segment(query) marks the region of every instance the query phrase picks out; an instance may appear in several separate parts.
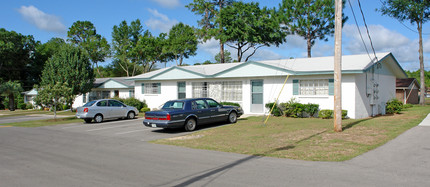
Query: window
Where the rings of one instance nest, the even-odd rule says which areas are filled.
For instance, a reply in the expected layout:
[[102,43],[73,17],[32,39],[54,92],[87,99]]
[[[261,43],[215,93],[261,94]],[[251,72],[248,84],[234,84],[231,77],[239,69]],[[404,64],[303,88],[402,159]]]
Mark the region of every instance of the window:
[[184,105],[184,102],[176,101],[169,101],[165,103],[162,108],[165,109],[182,109]]
[[300,80],[299,83],[299,91],[300,95],[329,95],[329,80],[327,79],[323,79],[319,80]]
[[182,99],[186,98],[186,83],[184,82],[179,82],[177,83],[178,91],[178,99]]
[[95,105],[100,106],[107,106],[108,101],[107,100],[103,100],[99,102]]
[[134,90],[129,90],[129,96],[130,98],[134,98],[135,97],[135,93]]
[[208,107],[205,101],[203,100],[195,100],[197,101],[193,101],[192,104],[192,108],[193,110],[200,109],[207,109]]
[[220,106],[220,104],[213,100],[209,99],[206,100],[206,101],[208,104],[210,108],[218,108],[216,107]]
[[114,97],[119,97],[119,90],[114,90]]
[[161,83],[145,83],[144,86],[144,94],[161,94]]
[[203,97],[210,97],[216,100],[223,101],[241,101],[242,99],[242,82],[240,81],[224,81],[222,82],[193,82],[192,85],[192,97],[196,98]]
[[124,106],[121,102],[114,100],[109,100],[109,106],[118,107],[123,107]]
[[86,100],[86,94],[85,93],[82,95],[83,99],[83,103],[86,103],[87,98]]

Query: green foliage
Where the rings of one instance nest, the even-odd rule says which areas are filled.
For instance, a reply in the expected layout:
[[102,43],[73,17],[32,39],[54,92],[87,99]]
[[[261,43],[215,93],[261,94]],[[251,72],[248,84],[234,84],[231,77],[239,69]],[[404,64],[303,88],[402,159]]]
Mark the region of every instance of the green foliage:
[[236,106],[241,107],[239,103],[231,102],[220,102],[221,105],[223,105]]
[[[269,110],[272,110],[271,114],[272,113],[275,116],[282,116],[282,111],[277,104],[273,103],[266,103],[265,107]],[[273,107],[273,110],[272,109]]]
[[[104,62],[106,57],[108,57],[110,53],[110,46],[107,41],[106,38],[96,33],[96,29],[93,24],[89,21],[78,21],[73,23],[73,25],[69,28],[68,35],[68,40],[77,45],[83,48],[88,55],[93,64],[98,68],[98,62]],[[100,72],[98,71],[99,76],[101,76]]]
[[[311,49],[317,39],[321,40],[328,41],[328,36],[333,36],[335,29],[334,27],[335,23],[335,1],[331,0],[315,0],[311,1],[307,0],[283,0],[279,7],[279,13],[278,15],[284,25],[284,30],[290,34],[296,34],[302,36],[307,41],[308,57],[311,58]],[[347,17],[343,16],[343,22],[347,21]],[[343,5],[345,3],[343,0]]]
[[26,105],[26,109],[34,109],[34,107],[29,101]]
[[140,109],[140,112],[144,113],[150,111],[150,108],[144,107]]
[[0,79],[5,80],[3,81],[15,80],[19,81],[22,85],[20,85],[24,88],[30,88],[39,81],[40,71],[37,71],[39,66],[38,62],[35,58],[36,49],[35,51],[36,46],[40,44],[40,42],[35,41],[32,35],[25,36],[21,34],[14,31],[8,31],[4,28],[0,28]]
[[396,99],[393,99],[389,100],[386,104],[386,113],[388,114],[392,114],[397,113],[397,114],[401,112],[403,108],[403,103],[400,101]]
[[158,37],[152,35],[149,31],[145,31],[144,34],[139,36],[138,40],[136,45],[131,52],[131,54],[135,60],[137,60],[143,69],[142,68],[142,72],[145,73],[151,71],[155,68],[157,63],[165,63],[165,67],[167,62],[174,58],[172,53],[168,50],[169,44],[166,33],[160,33]]
[[[80,48],[74,46],[70,44],[65,44],[52,56],[45,65],[42,75],[41,88],[45,88],[56,89],[59,87],[63,87],[66,85],[72,90],[66,89],[72,93],[65,93],[61,96],[67,96],[67,102],[70,106],[75,98],[71,96],[79,95],[83,93],[87,93],[93,88],[94,76],[94,72],[92,68],[88,57],[86,53]],[[55,86],[58,84],[57,88]]]
[[[415,70],[417,71],[405,71],[409,78],[415,78],[419,83],[420,81],[420,70]],[[428,87],[430,87],[430,71],[424,71],[425,82],[425,86]]]
[[[197,22],[200,29],[197,30],[197,34],[200,39],[205,42],[206,41],[213,38],[219,38],[223,34],[224,30],[219,22],[217,24],[216,20],[220,16],[220,11],[226,7],[230,6],[234,0],[193,0],[193,2],[185,6],[197,15],[200,15],[202,18],[199,20]],[[219,40],[220,44],[220,62],[223,63],[225,62],[225,58],[222,52],[224,51],[224,41]]]
[[26,108],[26,104],[24,103],[24,99],[22,95],[20,94],[19,94],[15,96],[15,98],[17,102],[17,108],[23,110],[27,109]]
[[132,21],[129,26],[125,20],[121,22],[118,26],[116,24],[113,28],[112,37],[112,47],[114,62],[120,70],[124,71],[127,77],[132,76],[139,72],[143,72],[143,69],[139,69],[139,65],[142,61],[141,57],[142,57],[140,53],[135,51],[141,49],[136,47],[140,37],[142,37],[142,33],[143,29],[139,19],[134,20],[136,21]]
[[312,117],[318,112],[319,108],[319,104],[315,104],[307,103],[309,104],[304,104],[304,112],[308,114],[310,118],[311,117]]
[[250,2],[252,3],[246,3],[238,1],[233,3],[233,4],[222,9],[219,15],[216,19],[216,23],[223,29],[223,32],[214,37],[231,47],[237,50],[237,61],[241,62],[245,52],[250,51],[251,53],[246,57],[245,62],[248,61],[251,56],[255,54],[256,50],[264,46],[269,47],[273,45],[278,46],[286,41],[286,34],[281,30],[279,22],[275,15],[276,14],[274,9],[269,9],[266,7],[260,8],[258,3]]
[[116,97],[112,99],[114,99],[120,101],[125,104],[129,106],[137,107],[136,108],[137,110],[141,110],[142,108],[146,108],[147,106],[147,104],[146,103],[139,100],[135,98],[124,98],[126,99],[122,98]]
[[295,117],[293,118],[303,117],[303,113],[305,109],[305,105],[298,103],[298,102],[295,98],[291,98],[287,103],[281,103],[280,106],[281,110],[282,110],[286,117]]
[[318,114],[319,117],[325,119],[329,119],[333,117],[333,110],[326,109],[324,110],[320,110]]
[[[328,119],[333,118],[334,112],[333,110],[325,109],[324,110],[320,110],[318,114],[319,117],[324,119]],[[347,110],[342,110],[341,115],[342,115],[342,119],[345,119],[347,116],[347,112],[348,114]]]
[[409,104],[405,104],[404,103],[403,108],[407,109],[405,108],[409,108],[413,107],[413,105],[408,103]]
[[5,104],[6,100],[5,98],[4,104],[7,106],[9,110],[14,111],[17,104],[15,102],[15,97],[16,97],[20,96],[20,92],[24,91],[23,90],[20,83],[17,81],[9,81],[2,83],[0,86],[0,95],[6,96],[8,100],[7,101]]
[[38,94],[35,98],[34,100],[36,104],[42,106],[42,108],[48,107],[55,112],[54,113],[54,118],[56,118],[56,111],[63,108],[62,105],[67,102],[74,99],[75,95],[73,93],[73,88],[69,86],[67,82],[61,83],[63,82],[57,82],[53,85],[49,84],[42,85],[39,89],[36,85],[36,89],[38,90]]
[[[167,51],[173,55],[177,65],[181,66],[184,58],[189,58],[189,56],[194,56],[196,55],[198,40],[197,42],[197,37],[195,33],[194,28],[181,22],[172,27],[169,32],[169,36],[168,40]],[[179,62],[178,64],[178,60],[179,58]]]
[[[224,63],[231,63],[232,61],[231,53],[227,50],[224,50]],[[215,63],[221,63],[221,53],[219,53],[214,57],[215,59]]]

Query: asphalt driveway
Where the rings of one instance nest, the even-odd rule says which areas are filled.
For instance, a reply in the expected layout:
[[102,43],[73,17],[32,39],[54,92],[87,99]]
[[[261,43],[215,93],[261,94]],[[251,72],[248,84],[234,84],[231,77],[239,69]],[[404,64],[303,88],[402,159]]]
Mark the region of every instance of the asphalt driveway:
[[381,147],[346,162],[314,162],[272,158],[219,152],[153,144],[148,142],[149,140],[179,136],[187,133],[180,131],[166,131],[144,127],[141,119],[132,120],[112,121],[100,124],[89,124],[79,123],[47,127],[29,128],[5,127],[0,129],[0,186],[140,186],[430,186],[430,145],[428,139],[430,135],[430,127],[418,126],[413,128]]

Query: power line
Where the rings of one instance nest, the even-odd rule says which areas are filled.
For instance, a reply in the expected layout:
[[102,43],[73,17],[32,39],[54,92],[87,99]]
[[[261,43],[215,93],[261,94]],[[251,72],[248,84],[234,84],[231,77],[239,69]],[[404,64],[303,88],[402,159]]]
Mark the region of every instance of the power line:
[[353,15],[357,29],[359,33],[361,39],[365,49],[370,59],[371,60],[373,59],[371,58],[366,44],[364,40],[360,29],[358,25],[358,24],[353,8],[351,3],[350,0],[348,0],[349,5],[351,9],[351,11]]
[[358,1],[359,8],[362,15],[363,21],[367,32],[368,38],[369,38],[371,47],[373,52],[376,59],[376,62],[378,62],[378,58],[377,58],[375,50],[373,44],[369,31],[365,18],[364,13],[363,13],[361,5],[360,0],[356,0]]

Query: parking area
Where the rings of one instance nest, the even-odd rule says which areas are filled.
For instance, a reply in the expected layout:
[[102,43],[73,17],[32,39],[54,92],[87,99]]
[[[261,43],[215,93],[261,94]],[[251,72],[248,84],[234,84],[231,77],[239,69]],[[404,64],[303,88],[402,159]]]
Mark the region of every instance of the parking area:
[[89,135],[94,135],[107,137],[124,138],[131,139],[139,141],[149,141],[158,139],[167,138],[185,135],[189,133],[179,129],[166,130],[159,128],[153,128],[147,127],[142,124],[143,120],[142,118],[126,120],[117,120],[105,121],[101,123],[85,123],[85,122],[66,124],[65,125],[47,126],[42,128],[48,128],[52,130],[59,130],[74,133],[81,133]]

